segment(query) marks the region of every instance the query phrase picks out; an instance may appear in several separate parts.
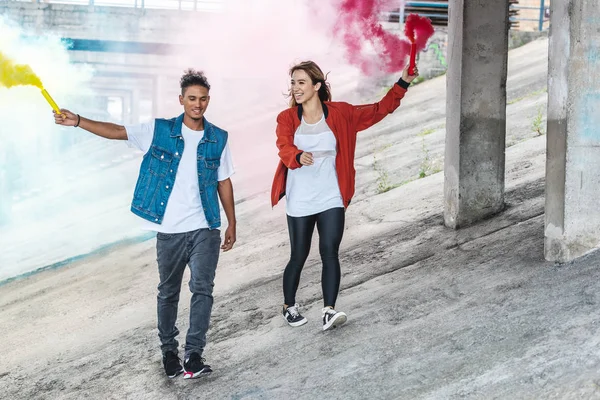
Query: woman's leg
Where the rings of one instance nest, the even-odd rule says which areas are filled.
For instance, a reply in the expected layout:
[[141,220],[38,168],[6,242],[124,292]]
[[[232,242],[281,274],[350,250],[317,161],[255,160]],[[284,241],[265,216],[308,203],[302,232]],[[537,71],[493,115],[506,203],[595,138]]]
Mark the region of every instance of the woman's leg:
[[293,217],[287,216],[289,234],[290,236],[291,254],[290,259],[285,269],[283,277],[283,287],[285,306],[293,306],[296,301],[295,296],[298,287],[303,266],[309,254],[313,232],[316,220],[316,215],[303,217]]
[[345,221],[345,208],[333,208],[317,215],[317,227],[319,235],[319,249],[323,265],[322,274],[322,286],[324,306],[334,308],[340,286],[341,272],[338,253],[343,234]]

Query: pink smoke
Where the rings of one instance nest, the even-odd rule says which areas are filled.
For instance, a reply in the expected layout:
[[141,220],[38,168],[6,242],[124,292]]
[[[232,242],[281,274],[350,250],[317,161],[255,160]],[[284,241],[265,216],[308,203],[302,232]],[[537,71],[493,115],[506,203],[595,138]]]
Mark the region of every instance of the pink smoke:
[[406,18],[405,25],[405,34],[408,39],[412,42],[414,41],[416,45],[417,51],[423,50],[426,46],[428,40],[434,33],[434,29],[429,19],[419,16],[415,14],[411,14]]
[[415,14],[410,14],[405,22],[405,35],[411,43],[410,63],[409,74],[414,74],[416,52],[421,50],[425,47],[427,40],[434,32],[433,26],[427,18],[419,16]]
[[[371,74],[379,70],[383,70],[388,73],[393,73],[401,70],[407,65],[407,58],[410,54],[410,42],[397,36],[393,33],[384,29],[378,18],[382,11],[389,11],[394,7],[390,1],[374,0],[341,0],[340,9],[335,29],[339,31],[348,53],[349,61],[360,68],[365,74]],[[415,16],[411,22],[411,32],[416,32],[417,51],[424,49],[427,42],[433,34],[433,27],[428,19]],[[376,55],[365,51],[365,43],[370,44],[374,48]]]

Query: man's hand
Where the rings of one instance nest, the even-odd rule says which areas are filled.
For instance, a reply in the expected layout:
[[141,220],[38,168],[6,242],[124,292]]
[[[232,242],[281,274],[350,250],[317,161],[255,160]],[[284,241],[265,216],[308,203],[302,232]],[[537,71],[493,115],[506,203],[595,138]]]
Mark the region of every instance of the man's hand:
[[227,218],[228,223],[228,227],[225,232],[224,240],[221,248],[224,252],[231,250],[236,240],[236,230],[235,207],[232,183],[230,177],[222,181],[219,181],[217,190]]
[[223,243],[221,247],[221,249],[225,252],[231,250],[233,246],[236,241],[236,226],[234,225],[229,225],[225,232],[225,235]]
[[403,70],[402,77],[402,78],[405,82],[410,83],[417,77],[419,76],[417,66],[415,66],[414,71],[414,75],[409,75],[409,66],[408,66]]
[[78,119],[77,115],[66,109],[62,109],[60,110],[61,114],[57,114],[56,111],[53,110],[55,121],[56,124],[66,126],[73,126],[77,125]]
[[314,162],[312,153],[307,152],[303,152],[300,157],[300,164],[304,166],[308,166],[313,165]]

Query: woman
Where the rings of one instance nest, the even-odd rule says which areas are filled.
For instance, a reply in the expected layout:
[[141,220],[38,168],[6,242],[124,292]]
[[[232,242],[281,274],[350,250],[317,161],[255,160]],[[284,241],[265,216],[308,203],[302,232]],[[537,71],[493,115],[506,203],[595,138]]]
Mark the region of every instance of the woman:
[[312,235],[316,224],[319,235],[319,248],[322,261],[323,321],[323,330],[332,329],[346,322],[346,314],[335,310],[341,275],[338,253],[344,230],[345,212],[354,193],[355,176],[354,159],[357,132],[366,129],[380,121],[398,107],[409,85],[419,75],[416,68],[414,75],[408,75],[408,67],[404,70],[402,77],[379,103],[356,106],[341,102],[331,102],[330,87],[321,69],[313,61],[306,61],[291,68],[290,108],[280,113],[277,118],[277,144],[281,161],[276,171],[271,194],[273,207],[285,194],[288,228],[290,237],[291,255],[283,276],[284,304],[282,314],[290,326],[300,326],[308,322],[300,313],[295,297],[302,269],[309,254]]

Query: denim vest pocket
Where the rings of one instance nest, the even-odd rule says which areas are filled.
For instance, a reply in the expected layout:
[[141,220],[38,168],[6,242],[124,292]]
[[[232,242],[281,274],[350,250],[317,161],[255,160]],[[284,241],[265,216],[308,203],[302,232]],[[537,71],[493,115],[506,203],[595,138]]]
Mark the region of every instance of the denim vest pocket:
[[166,176],[169,170],[171,163],[173,159],[173,155],[169,152],[157,146],[152,146],[151,151],[151,155],[149,168],[149,172],[154,175],[162,177]]
[[220,159],[206,159],[205,161],[206,171],[207,171],[205,184],[206,183],[207,185],[216,183],[217,182],[218,176],[218,169],[220,165]]

